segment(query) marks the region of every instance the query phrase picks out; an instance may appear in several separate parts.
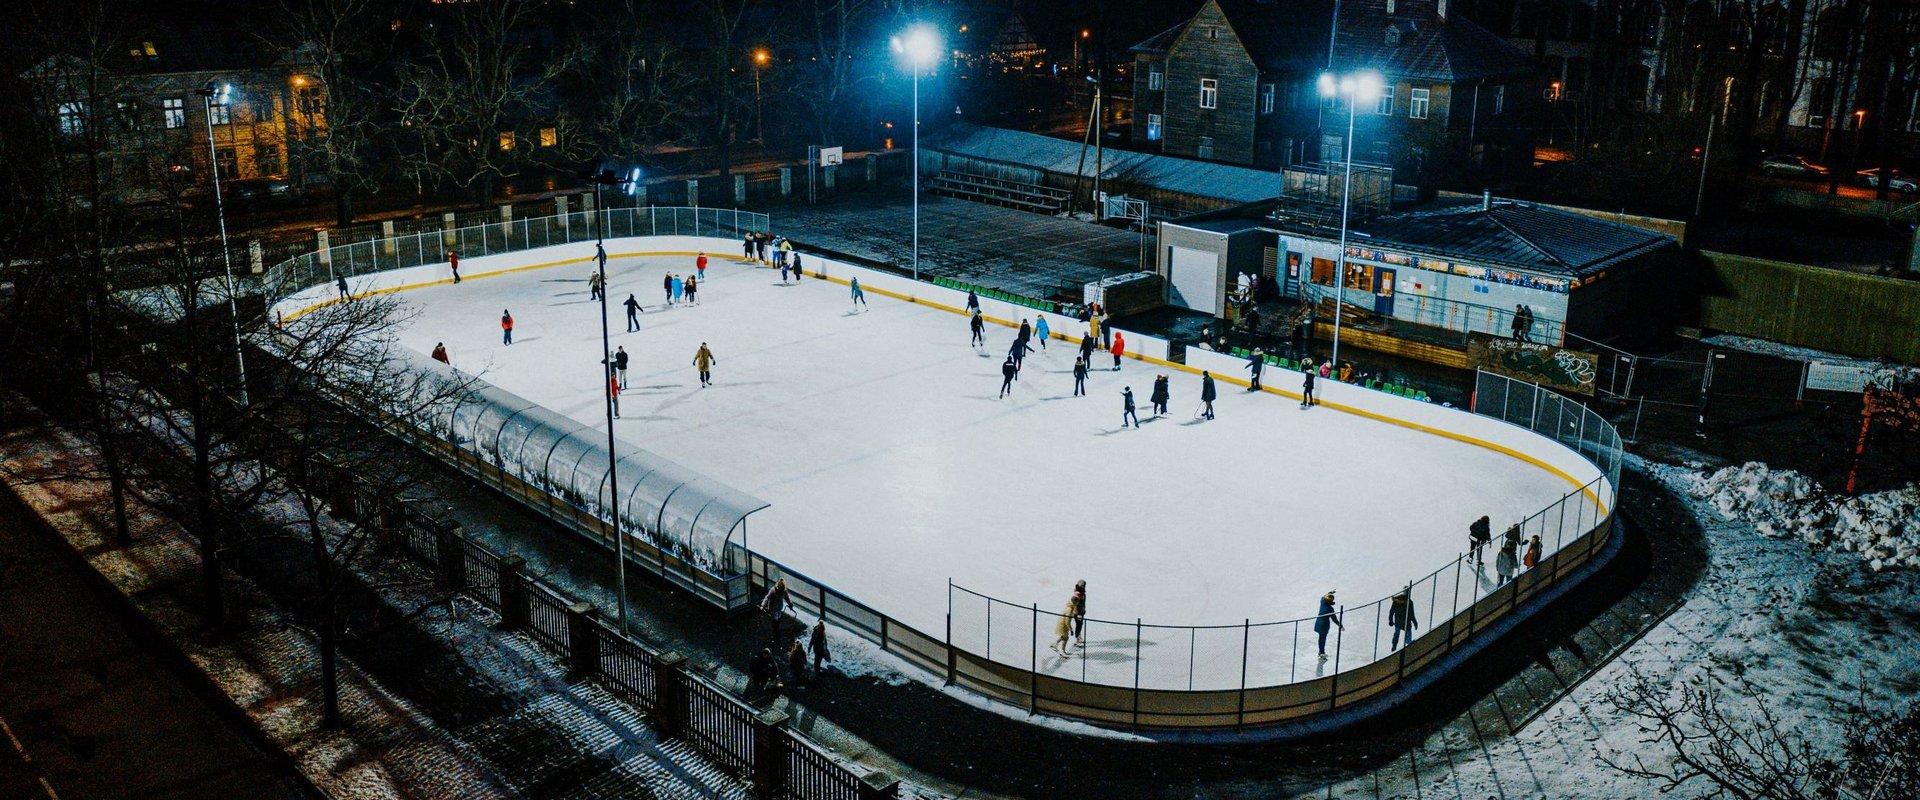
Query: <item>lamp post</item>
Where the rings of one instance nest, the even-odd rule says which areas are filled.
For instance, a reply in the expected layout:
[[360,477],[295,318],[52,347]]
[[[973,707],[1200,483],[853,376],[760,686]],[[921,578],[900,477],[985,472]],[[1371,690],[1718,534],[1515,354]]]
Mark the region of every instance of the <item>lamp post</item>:
[[764,47],[754,50],[752,55],[753,63],[755,98],[756,126],[756,140],[764,144],[764,122],[761,87],[761,74],[763,69],[770,61],[770,54]]
[[919,226],[919,177],[918,134],[920,125],[919,84],[922,70],[932,66],[942,46],[940,39],[931,26],[918,23],[892,39],[894,50],[906,58],[912,71],[912,99],[913,105],[912,138],[912,272],[914,279],[918,279]]
[[214,136],[213,113],[216,98],[229,115],[223,124],[231,125],[231,109],[228,104],[232,96],[231,84],[210,84],[197,92],[202,98],[209,153],[209,161],[226,283],[225,288],[233,330],[239,381],[239,401],[244,406],[249,404],[244,353],[235,297],[235,287],[224,207],[220,170]]
[[1322,73],[1318,82],[1320,94],[1325,98],[1344,97],[1348,105],[1349,121],[1345,143],[1344,175],[1342,187],[1341,220],[1338,263],[1334,283],[1334,324],[1330,361],[1331,374],[1338,376],[1338,358],[1349,230],[1353,143],[1357,108],[1360,103],[1377,100],[1383,87],[1383,79],[1378,73],[1363,70],[1336,77],[1332,72]]
[[603,379],[600,390],[603,394],[608,446],[608,502],[616,548],[617,612],[620,631],[624,634],[628,631],[627,597],[624,538],[621,509],[618,495],[617,464],[619,459],[614,428],[614,403],[611,390],[612,382],[618,378],[614,365],[608,316],[607,256],[604,248],[606,211],[602,201],[602,186],[633,186],[639,182],[640,170],[637,166],[623,177],[605,165],[596,166],[592,179],[595,197],[593,224],[596,244],[596,267],[601,289],[599,298],[601,315]]

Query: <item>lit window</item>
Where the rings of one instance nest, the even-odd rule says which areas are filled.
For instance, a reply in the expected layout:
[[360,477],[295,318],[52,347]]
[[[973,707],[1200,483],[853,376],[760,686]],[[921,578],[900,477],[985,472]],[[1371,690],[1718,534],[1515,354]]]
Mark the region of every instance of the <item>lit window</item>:
[[1163,87],[1164,74],[1162,70],[1155,68],[1150,68],[1148,74],[1148,90],[1160,91]]
[[1384,116],[1391,116],[1398,87],[1387,85],[1382,88],[1381,94],[1377,101],[1375,113]]
[[1202,78],[1201,82],[1199,106],[1204,109],[1217,109],[1218,97],[1218,79]]
[[231,123],[231,106],[227,103],[221,102],[211,104],[209,108],[210,122],[215,125],[226,125]]
[[1413,88],[1411,92],[1409,108],[1409,118],[1416,119],[1428,119],[1430,100],[1430,89]]
[[542,127],[539,132],[539,146],[543,148],[550,148],[557,146],[557,129],[554,127]]
[[514,131],[501,131],[498,135],[498,146],[501,151],[509,151],[513,150],[516,143],[516,137]]
[[1496,115],[1503,113],[1504,107],[1504,86],[1496,86],[1493,99],[1493,113]]
[[1148,114],[1146,138],[1150,141],[1157,141],[1161,139],[1162,135],[1162,116],[1158,114]]
[[1274,109],[1275,97],[1275,88],[1274,84],[1269,83],[1261,85],[1260,113],[1264,115],[1272,113]]
[[185,99],[177,98],[163,98],[163,113],[164,127],[169,130],[184,128],[186,124]]
[[83,103],[76,101],[61,104],[58,111],[59,115],[59,129],[62,134],[69,135],[79,135],[85,132],[85,107]]

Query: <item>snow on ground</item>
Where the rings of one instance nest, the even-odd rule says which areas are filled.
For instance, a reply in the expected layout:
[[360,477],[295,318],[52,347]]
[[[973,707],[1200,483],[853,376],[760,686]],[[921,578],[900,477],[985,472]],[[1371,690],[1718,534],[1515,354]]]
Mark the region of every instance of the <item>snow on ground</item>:
[[[783,286],[774,272],[714,257],[696,307],[663,308],[662,274],[691,272],[691,257],[616,259],[611,265],[614,339],[633,359],[617,435],[773,503],[748,523],[747,545],[938,638],[947,622],[948,581],[1019,605],[997,609],[990,641],[1026,662],[1033,623],[1028,604],[1059,612],[1078,578],[1089,581],[1090,617],[1126,623],[1097,629],[1085,657],[1042,659],[1042,666],[1064,672],[1128,664],[1136,648],[1132,622],[1235,625],[1231,632],[1145,644],[1162,650],[1166,683],[1185,689],[1191,657],[1203,688],[1239,680],[1240,622],[1310,617],[1320,594],[1335,588],[1350,606],[1371,602],[1451,561],[1463,546],[1467,523],[1485,512],[1498,529],[1560,499],[1567,483],[1520,460],[1449,439],[1222,385],[1216,421],[1197,421],[1198,378],[1172,371],[1172,414],[1154,420],[1145,410],[1155,368],[1137,361],[1090,376],[1087,397],[1070,396],[1073,346],[1057,339],[1030,357],[1011,398],[998,399],[999,367],[1013,332],[990,325],[985,350],[969,348],[966,321],[958,315],[869,293],[870,308],[851,308],[847,287],[814,279]],[[598,359],[598,304],[588,300],[584,263],[415,289],[398,295],[418,311],[401,342],[424,353],[444,341],[456,366],[596,428],[603,425]],[[1256,658],[1250,683],[1277,682],[1293,676],[1291,647],[1276,639]],[[984,607],[955,607],[955,640],[984,634]],[[1132,386],[1146,423],[1140,430],[1119,428],[1121,387]],[[690,361],[702,341],[715,353],[714,386],[701,389]],[[637,333],[624,333],[620,303],[630,291],[648,306]],[[515,345],[503,347],[497,322],[503,308],[515,314]],[[1346,662],[1371,653],[1370,635],[1352,635]]]
[[1920,484],[1853,497],[1835,496],[1806,476],[1791,470],[1775,470],[1758,461],[1722,469],[1709,474],[1684,474],[1678,481],[1693,497],[1705,499],[1721,516],[1750,523],[1761,533],[1771,536],[1803,539],[1810,544],[1859,554],[1873,570],[1920,567]]
[[[1655,784],[1617,772],[1601,761],[1665,765],[1671,758],[1664,744],[1652,742],[1608,698],[1639,677],[1670,688],[1709,682],[1724,686],[1723,701],[1738,714],[1753,713],[1754,702],[1741,687],[1743,683],[1793,730],[1823,748],[1837,746],[1844,738],[1840,708],[1858,700],[1884,708],[1912,699],[1920,684],[1920,573],[1905,570],[1870,573],[1856,557],[1812,551],[1800,540],[1764,534],[1748,521],[1751,508],[1733,507],[1735,517],[1721,515],[1715,493],[1697,494],[1698,487],[1752,481],[1721,478],[1702,469],[1630,459],[1683,497],[1706,531],[1709,565],[1684,604],[1512,737],[1473,740],[1437,733],[1413,753],[1372,774],[1333,786],[1315,798],[1501,797],[1607,798],[1661,795]],[[1709,787],[1698,779],[1671,792],[1675,796],[1701,796]],[[1735,468],[1737,474],[1756,476],[1765,468]]]

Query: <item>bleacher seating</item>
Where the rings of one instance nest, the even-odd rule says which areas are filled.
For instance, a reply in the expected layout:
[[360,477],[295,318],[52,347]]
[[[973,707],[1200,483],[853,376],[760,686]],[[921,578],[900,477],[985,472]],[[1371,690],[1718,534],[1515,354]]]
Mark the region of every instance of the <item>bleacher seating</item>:
[[1070,195],[1068,191],[1053,188],[1038,184],[1015,181],[959,171],[947,170],[941,172],[928,181],[928,188],[941,195],[982,202],[1046,214],[1064,213]]

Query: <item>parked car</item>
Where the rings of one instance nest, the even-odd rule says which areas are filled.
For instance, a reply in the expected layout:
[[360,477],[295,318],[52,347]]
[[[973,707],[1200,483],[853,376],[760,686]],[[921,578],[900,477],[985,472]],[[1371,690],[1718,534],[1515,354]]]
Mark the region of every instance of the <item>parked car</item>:
[[1779,154],[1765,157],[1760,164],[1760,170],[1767,175],[1804,178],[1819,178],[1827,176],[1830,172],[1827,167],[1811,162],[1802,156],[1790,154]]
[[[1888,170],[1887,185],[1890,190],[1905,194],[1920,191],[1920,185],[1914,177],[1896,169]],[[1862,169],[1855,173],[1856,179],[1860,184],[1869,188],[1878,188],[1881,184],[1883,170],[1880,168]]]

